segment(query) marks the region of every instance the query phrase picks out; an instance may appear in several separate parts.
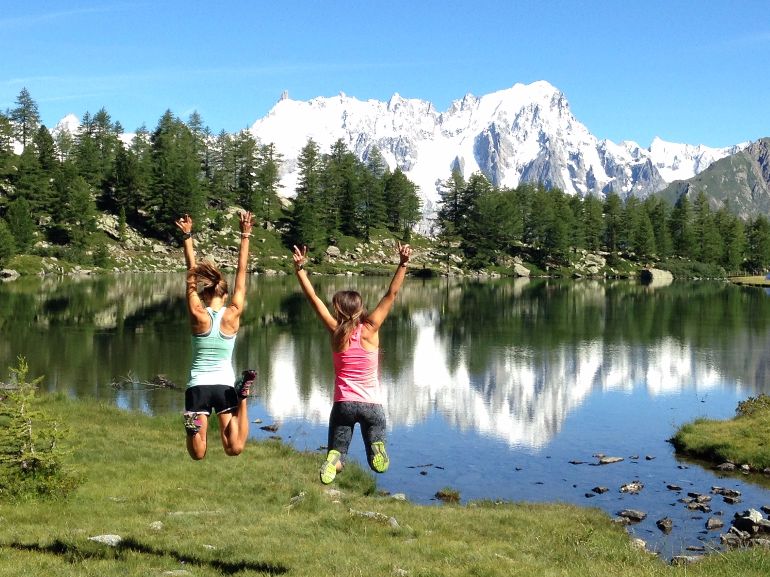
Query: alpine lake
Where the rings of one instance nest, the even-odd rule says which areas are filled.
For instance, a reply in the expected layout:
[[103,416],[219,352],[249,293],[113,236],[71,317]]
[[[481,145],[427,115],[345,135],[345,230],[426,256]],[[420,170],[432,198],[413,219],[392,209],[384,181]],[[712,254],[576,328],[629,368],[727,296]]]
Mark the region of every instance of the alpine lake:
[[[408,277],[381,332],[381,380],[386,399],[391,470],[377,477],[378,488],[423,504],[438,503],[436,492],[447,487],[459,492],[462,502],[485,500],[566,502],[603,509],[613,519],[624,508],[646,512],[646,519],[627,528],[650,549],[667,558],[688,549],[716,549],[735,512],[770,505],[770,478],[762,474],[720,473],[712,465],[677,458],[669,440],[679,426],[700,417],[731,418],[739,401],[770,390],[770,297],[764,290],[715,282],[677,282],[661,287],[644,286],[635,281],[524,279],[419,279]],[[0,284],[0,359],[4,367],[15,367],[19,356],[27,358],[31,378],[42,376],[41,388],[81,398],[94,398],[151,414],[182,413],[191,350],[182,272],[173,274],[130,274],[53,278],[25,278]],[[247,303],[235,349],[235,369],[257,368],[257,385],[248,404],[252,439],[276,436],[302,451],[317,451],[321,464],[333,391],[333,371],[328,337],[291,276],[249,276]],[[326,303],[337,289],[359,290],[372,308],[386,289],[389,277],[310,277]],[[683,501],[688,492],[711,495],[713,486],[739,490],[742,498],[733,504],[714,494],[707,511],[689,509]],[[357,429],[349,456],[366,465],[363,446]],[[706,521],[716,515],[725,520],[724,529],[706,530]],[[674,522],[670,533],[661,532],[655,523],[666,516]],[[187,459],[180,416],[178,459]],[[614,464],[599,465],[599,455],[623,458]],[[620,491],[632,481],[642,486],[638,492]],[[158,375],[178,388],[157,387]]]

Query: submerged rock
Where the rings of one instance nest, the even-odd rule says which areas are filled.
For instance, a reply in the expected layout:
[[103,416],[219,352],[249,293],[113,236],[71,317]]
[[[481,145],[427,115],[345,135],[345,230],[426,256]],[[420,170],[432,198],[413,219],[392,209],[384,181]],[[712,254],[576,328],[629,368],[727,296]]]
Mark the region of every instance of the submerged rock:
[[644,485],[639,481],[634,481],[623,485],[620,488],[620,492],[634,494],[639,492],[643,489]]
[[656,521],[656,525],[662,532],[666,534],[670,533],[673,527],[673,522],[671,518],[666,517]]
[[626,509],[619,512],[617,516],[627,519],[632,522],[639,522],[645,519],[647,514],[641,511],[632,509]]

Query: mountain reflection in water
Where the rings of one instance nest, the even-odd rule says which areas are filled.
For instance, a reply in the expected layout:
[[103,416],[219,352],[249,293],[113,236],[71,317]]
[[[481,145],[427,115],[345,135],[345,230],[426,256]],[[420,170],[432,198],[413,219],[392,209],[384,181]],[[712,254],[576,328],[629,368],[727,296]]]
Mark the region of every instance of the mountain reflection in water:
[[[681,484],[705,493],[715,483],[742,487],[745,505],[760,507],[770,501],[766,490],[738,479],[720,479],[707,469],[677,461],[666,441],[681,423],[699,417],[731,417],[738,401],[768,390],[770,341],[770,300],[763,290],[710,282],[678,283],[652,289],[631,281],[617,282],[533,280],[420,280],[408,278],[381,333],[381,380],[385,390],[393,465],[387,475],[378,477],[379,486],[424,502],[445,485],[458,489],[464,499],[485,498],[569,501],[603,507],[611,514],[628,506],[649,508],[649,520],[633,530],[668,553],[702,537],[695,529],[683,535],[662,536],[653,521],[671,513],[677,499],[666,492],[664,482]],[[44,375],[44,387],[77,396],[111,399],[124,407],[155,413],[182,410],[181,391],[115,390],[110,384],[127,374],[144,381],[160,374],[184,386],[190,358],[190,338],[183,296],[184,276],[180,273],[50,279],[26,279],[0,285],[0,358],[6,367],[15,366],[18,355],[26,356],[32,376]],[[326,425],[333,394],[333,372],[328,337],[291,277],[251,277],[235,355],[236,368],[257,367],[258,389],[250,407],[251,416],[282,423],[279,434],[299,448],[315,450],[326,443]],[[327,300],[340,288],[358,289],[372,308],[386,288],[389,277],[312,277],[320,296]],[[638,477],[648,485],[638,497],[619,496],[616,486]],[[622,463],[608,467],[590,467],[595,451],[625,457]],[[586,492],[598,484],[609,484],[613,491],[586,501]],[[360,459],[364,453],[356,436],[350,456]],[[681,512],[680,525],[701,526]],[[261,439],[265,434],[255,426],[251,436]]]

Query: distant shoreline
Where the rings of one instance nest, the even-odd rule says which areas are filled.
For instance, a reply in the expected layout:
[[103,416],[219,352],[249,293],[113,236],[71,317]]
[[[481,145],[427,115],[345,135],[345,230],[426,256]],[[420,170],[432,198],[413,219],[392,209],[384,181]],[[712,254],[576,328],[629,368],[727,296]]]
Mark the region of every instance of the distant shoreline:
[[770,280],[764,276],[742,276],[740,277],[728,277],[729,282],[739,285],[749,286],[753,286],[770,287]]

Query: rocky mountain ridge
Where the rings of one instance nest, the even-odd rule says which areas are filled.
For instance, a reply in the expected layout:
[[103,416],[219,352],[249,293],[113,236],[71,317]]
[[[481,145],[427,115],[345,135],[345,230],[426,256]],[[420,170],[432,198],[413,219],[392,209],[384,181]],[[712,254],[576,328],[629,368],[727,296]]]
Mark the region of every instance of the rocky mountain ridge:
[[285,159],[281,182],[290,196],[297,180],[296,157],[311,137],[324,153],[339,138],[360,158],[365,159],[373,147],[377,147],[391,169],[399,168],[419,186],[428,210],[435,206],[441,182],[448,178],[453,168],[459,168],[466,177],[481,170],[494,185],[514,187],[523,182],[539,182],[551,187],[558,187],[570,194],[603,196],[613,191],[624,197],[631,195],[645,197],[664,188],[670,181],[693,177],[713,162],[744,148],[744,144],[721,148],[671,143],[656,138],[648,149],[630,140],[619,144],[596,138],[572,113],[565,95],[546,81],[538,81],[528,85],[517,84],[510,88],[479,97],[469,94],[451,104],[447,111],[440,112],[428,101],[404,98],[396,94],[387,102],[373,100],[361,101],[343,94],[329,98],[321,97],[306,101],[294,101],[285,93],[269,113],[252,125],[251,131],[261,142],[272,142]]

